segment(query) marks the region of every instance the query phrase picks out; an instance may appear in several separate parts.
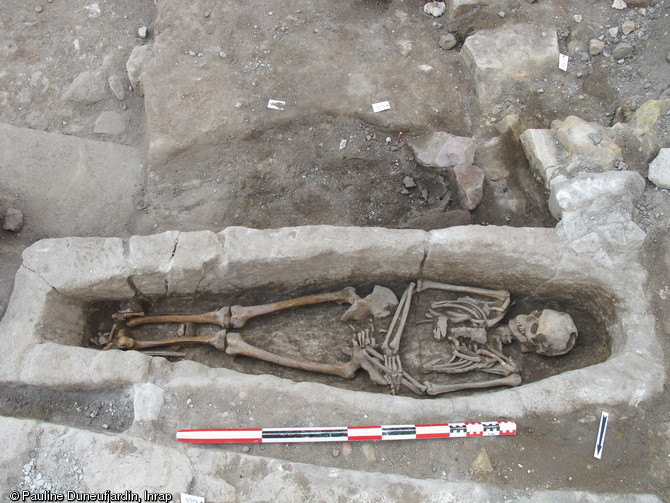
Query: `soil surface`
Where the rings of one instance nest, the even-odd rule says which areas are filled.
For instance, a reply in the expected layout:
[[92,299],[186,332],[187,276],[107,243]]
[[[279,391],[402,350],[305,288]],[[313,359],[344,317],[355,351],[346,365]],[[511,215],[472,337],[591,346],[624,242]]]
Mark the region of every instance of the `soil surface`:
[[[472,212],[472,223],[521,226],[553,226],[542,187],[534,181],[518,144],[499,137],[494,124],[509,113],[519,113],[530,127],[548,128],[552,120],[574,115],[609,127],[622,114],[636,110],[644,101],[670,95],[670,0],[658,0],[640,8],[612,9],[611,1],[543,0],[534,3],[518,0],[493,1],[457,19],[431,18],[423,13],[423,2],[407,0],[350,0],[351,8],[339,8],[335,18],[311,18],[309,32],[317,34],[343,26],[364,30],[406,15],[403,34],[408,38],[437,40],[448,32],[456,34],[457,46],[440,54],[455,68],[463,67],[457,54],[466,36],[479,30],[524,22],[539,30],[551,25],[558,31],[560,51],[571,54],[570,71],[538,77],[523,101],[513,97],[488,111],[479,108],[469,74],[462,68],[449,76],[440,108],[449,112],[419,118],[410,125],[387,120],[368,120],[367,116],[304,111],[292,121],[255,120],[252,128],[231,142],[194,145],[160,160],[149,160],[144,99],[129,88],[124,66],[133,48],[146,43],[137,30],[146,25],[151,40],[159,7],[149,0],[41,0],[3,0],[0,10],[0,121],[14,126],[127,145],[141,149],[147,160],[142,190],[132,203],[137,209],[125,236],[173,230],[219,229],[231,225],[265,228],[313,224],[412,227],[416,219],[459,208],[446,178],[417,164],[406,142],[427,131],[441,130],[478,139],[476,162],[487,174],[482,204]],[[327,445],[255,445],[250,453],[314,464],[409,475],[413,477],[479,481],[507,488],[521,494],[547,488],[615,493],[652,493],[670,500],[670,397],[665,393],[652,402],[608,409],[611,418],[603,460],[592,458],[601,410],[591,409],[560,417],[524,417],[517,436],[503,440],[435,441],[379,443],[346,457]],[[50,392],[28,388],[0,389],[0,413],[98,430],[124,431],[133,417],[123,391]],[[661,353],[670,351],[670,194],[648,182],[638,213],[638,224],[648,233],[641,258],[649,273],[647,295],[656,317]],[[32,230],[30,214],[19,232],[0,230],[0,315],[5,312],[23,250],[38,239],[62,235],[58,228],[47,234]],[[64,100],[64,94],[78,74],[98,67],[122,78],[126,95],[122,100],[110,94],[93,104]],[[585,345],[564,368],[592,364],[608,356],[603,327],[596,327],[579,305],[566,306],[587,329],[586,339],[599,342],[599,350],[588,354]],[[570,44],[602,37],[608,54],[619,40],[633,44],[633,56],[622,60],[573,52]],[[16,193],[6,190],[0,175],[0,215],[48,191],[37,179],[31,192]],[[338,316],[337,310],[320,308],[305,315],[289,313],[287,326],[311,334],[322,317]],[[94,132],[101,113],[113,111],[126,118],[126,130],[114,136]],[[389,67],[379,78],[421,86],[421,70]],[[194,396],[191,404],[165,402],[168,408],[197,406],[214,421],[223,406],[209,397]],[[278,4],[269,1],[262,12],[249,13],[241,1],[228,7],[260,24]],[[187,355],[214,367],[223,364],[208,348],[189,349]],[[247,372],[277,372],[267,366],[237,360],[228,359],[230,368]],[[471,464],[484,447],[494,471],[477,474]],[[227,40],[230,57],[243,58],[246,41]],[[338,353],[340,345],[331,341],[332,347],[312,347],[308,358]],[[179,425],[164,423],[160,434],[167,443]],[[541,364],[530,360],[528,378],[540,378]],[[297,62],[273,60],[274,67],[287,72]],[[631,34],[622,35],[621,24],[630,20],[637,26]],[[270,332],[271,324],[260,322],[248,332]],[[331,46],[333,59],[352,48]],[[629,168],[647,175],[645,162]],[[287,371],[285,377],[302,380],[301,372]],[[209,308],[206,302],[179,307]],[[416,184],[408,188],[404,182],[409,175]],[[83,227],[77,235],[92,235]],[[526,299],[533,309],[538,299]],[[661,146],[670,146],[666,135]],[[615,38],[609,31],[618,26]]]

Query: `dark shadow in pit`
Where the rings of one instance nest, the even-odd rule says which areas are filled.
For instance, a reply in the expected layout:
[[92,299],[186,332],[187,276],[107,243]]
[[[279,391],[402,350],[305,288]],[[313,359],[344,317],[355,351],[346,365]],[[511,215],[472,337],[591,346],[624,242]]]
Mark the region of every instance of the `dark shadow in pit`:
[[0,388],[0,415],[11,417],[27,418],[84,429],[98,431],[121,432],[129,428],[134,419],[133,399],[126,391],[105,389],[104,390],[68,391],[40,388],[29,386]]
[[[577,342],[571,353],[558,357],[549,357],[521,352],[518,342],[504,345],[504,353],[522,365],[522,383],[529,383],[567,371],[590,366],[607,360],[611,352],[611,342],[607,329],[614,317],[611,299],[597,289],[582,285],[569,290],[575,294],[550,296],[512,295],[514,302],[500,326],[516,315],[547,308],[565,312],[571,315],[579,331]],[[239,332],[245,342],[280,355],[331,364],[349,361],[342,349],[351,347],[355,332],[370,325],[346,323],[339,319],[349,306],[330,303],[304,307],[251,319],[243,328],[229,332]],[[425,307],[430,300],[444,299],[444,292],[428,290],[415,295],[403,335],[400,353],[404,370],[420,382],[428,380],[439,385],[490,380],[500,376],[477,372],[458,375],[433,373],[426,375],[421,373],[421,364],[441,356],[446,348],[444,341],[435,341],[432,336],[432,323],[416,325],[417,321],[424,319]],[[221,367],[248,374],[270,374],[300,382],[305,381],[316,382],[345,389],[382,393],[388,392],[385,387],[374,384],[361,369],[353,380],[286,368],[242,356],[232,357],[210,346],[184,344],[160,349],[185,353],[184,358],[215,368]],[[143,306],[147,313],[207,312],[234,305],[257,305],[322,291],[286,291],[272,297],[257,291],[234,296],[205,295],[195,298],[173,297],[153,300],[153,305]],[[177,337],[180,327],[188,335],[210,335],[220,330],[219,326],[207,324],[156,324],[140,326],[129,330],[129,335],[138,340],[152,340]],[[111,315],[123,307],[117,302],[104,302],[89,305],[86,331],[94,341],[83,341],[85,346],[94,346],[98,332],[108,332],[112,326]],[[385,338],[376,326],[370,328],[378,344]],[[389,285],[400,299],[406,285]],[[370,286],[357,287],[358,294],[362,297],[373,290]],[[403,388],[401,395],[418,396]],[[345,286],[334,285],[330,292]],[[173,362],[181,358],[167,357]],[[388,326],[390,316],[383,325]]]

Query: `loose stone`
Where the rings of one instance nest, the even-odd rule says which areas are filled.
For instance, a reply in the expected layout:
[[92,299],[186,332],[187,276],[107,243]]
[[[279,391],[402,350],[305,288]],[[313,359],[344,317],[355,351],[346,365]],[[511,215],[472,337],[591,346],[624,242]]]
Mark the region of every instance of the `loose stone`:
[[613,5],[612,3],[612,8],[619,10],[622,10],[627,8],[627,5],[625,1],[623,0],[614,0]]
[[670,148],[661,148],[658,155],[650,164],[648,174],[648,179],[658,187],[661,188],[670,189]]
[[403,181],[405,188],[411,188],[416,187],[416,184],[413,178],[409,176],[406,176]]
[[63,100],[66,101],[88,104],[96,103],[103,100],[109,96],[108,89],[108,80],[103,70],[96,70],[81,72],[66,89],[63,94]]
[[443,15],[446,10],[446,4],[443,2],[430,2],[424,5],[424,12],[435,17],[439,17]]
[[43,9],[41,5],[40,7],[39,5],[35,7],[35,12],[40,13],[44,10]]
[[148,28],[145,26],[143,26],[138,29],[138,35],[140,38],[145,39],[148,37]]
[[493,472],[494,470],[492,466],[488,454],[483,446],[476,459],[472,464],[473,471],[479,475],[484,475]]
[[439,42],[439,47],[444,50],[449,50],[453,48],[457,45],[457,39],[453,34],[449,33],[440,37]]
[[16,232],[20,231],[24,223],[24,218],[23,214],[20,210],[13,208],[9,208],[5,214],[4,225],[4,229],[12,232]]
[[612,52],[612,55],[616,60],[628,58],[633,56],[633,46],[625,42],[621,42],[615,46]]
[[622,31],[624,35],[627,35],[631,33],[635,30],[637,26],[636,26],[635,22],[628,20],[629,21],[625,21],[622,25]]
[[111,75],[108,79],[109,86],[113,93],[119,101],[125,100],[125,87],[123,78],[117,75]]
[[589,43],[589,54],[593,56],[596,55],[601,54],[604,49],[605,45],[603,41],[595,39],[591,39]]
[[101,114],[95,122],[94,133],[99,134],[114,135],[114,136],[123,134],[125,132],[127,125],[127,121],[124,116],[116,112],[106,111]]

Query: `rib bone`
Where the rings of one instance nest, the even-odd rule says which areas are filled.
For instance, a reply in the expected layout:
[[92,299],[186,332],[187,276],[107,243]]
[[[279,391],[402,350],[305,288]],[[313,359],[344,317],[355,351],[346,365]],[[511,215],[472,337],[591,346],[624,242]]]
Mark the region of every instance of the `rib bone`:
[[512,374],[508,376],[498,379],[486,381],[469,383],[465,383],[449,385],[440,385],[428,382],[429,381],[424,382],[427,394],[432,396],[440,394],[473,389],[482,389],[500,386],[517,386],[521,384],[521,377],[517,374]]

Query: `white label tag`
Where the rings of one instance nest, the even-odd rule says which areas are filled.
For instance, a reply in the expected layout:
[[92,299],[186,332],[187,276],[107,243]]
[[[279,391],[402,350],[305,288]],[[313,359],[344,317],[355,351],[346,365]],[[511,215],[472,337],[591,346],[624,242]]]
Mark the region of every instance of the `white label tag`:
[[383,101],[385,102],[380,102],[372,104],[373,112],[377,113],[383,111],[391,109],[390,104],[388,101]]
[[285,108],[286,103],[283,101],[276,100],[270,99],[268,102],[267,108],[272,109],[283,111]]
[[559,54],[559,66],[558,64],[559,69],[564,70],[562,71],[567,71],[569,58],[568,55],[563,54]]
[[205,498],[203,497],[195,496],[183,493],[181,493],[181,503],[205,503]]
[[607,412],[602,412],[598,431],[598,435],[594,452],[594,457],[597,459],[601,459],[602,454],[604,446],[605,437],[608,423],[609,415]]

